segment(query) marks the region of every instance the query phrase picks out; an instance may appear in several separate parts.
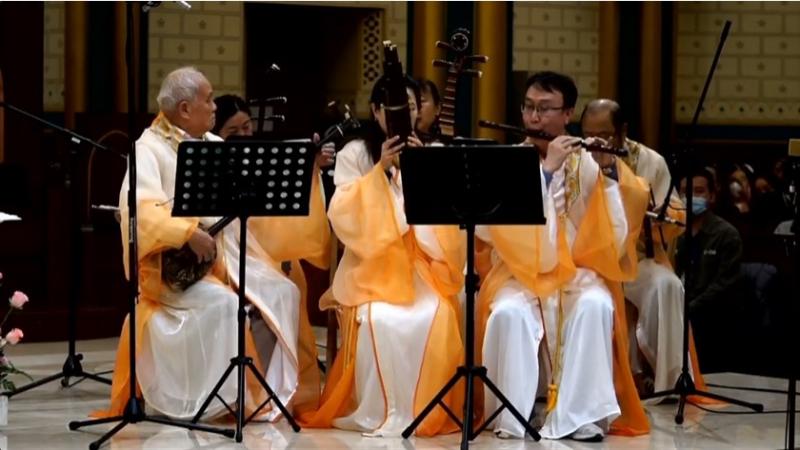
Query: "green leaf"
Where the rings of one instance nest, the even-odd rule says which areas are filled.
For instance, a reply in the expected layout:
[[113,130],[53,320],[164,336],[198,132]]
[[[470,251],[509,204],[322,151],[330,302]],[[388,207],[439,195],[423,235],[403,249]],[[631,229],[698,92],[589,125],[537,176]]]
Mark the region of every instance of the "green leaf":
[[34,381],[32,377],[27,373],[16,368],[13,364],[9,363],[9,365],[0,366],[0,380],[5,381],[9,375],[18,375],[23,376],[31,381]]

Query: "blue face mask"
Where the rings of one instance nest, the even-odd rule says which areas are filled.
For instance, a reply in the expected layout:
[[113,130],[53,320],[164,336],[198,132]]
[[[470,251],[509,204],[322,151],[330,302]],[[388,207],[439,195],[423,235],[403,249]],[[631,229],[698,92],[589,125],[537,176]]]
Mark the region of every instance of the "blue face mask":
[[[694,215],[699,215],[705,212],[708,208],[708,201],[705,197],[697,196],[692,196],[692,211]],[[685,195],[682,199],[685,204],[686,200]]]

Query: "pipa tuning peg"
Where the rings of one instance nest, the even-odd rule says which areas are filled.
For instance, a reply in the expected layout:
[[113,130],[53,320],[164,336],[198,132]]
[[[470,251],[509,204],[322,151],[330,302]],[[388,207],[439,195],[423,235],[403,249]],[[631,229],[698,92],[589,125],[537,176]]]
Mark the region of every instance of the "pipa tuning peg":
[[439,40],[437,40],[435,46],[438,48],[442,48],[448,50],[453,50],[453,48],[449,43]]
[[482,76],[482,71],[473,69],[466,69],[468,70],[464,70],[463,73],[474,77],[475,78],[481,78]]
[[485,55],[471,55],[464,58],[470,62],[473,62],[484,63],[488,62],[489,58],[489,57]]

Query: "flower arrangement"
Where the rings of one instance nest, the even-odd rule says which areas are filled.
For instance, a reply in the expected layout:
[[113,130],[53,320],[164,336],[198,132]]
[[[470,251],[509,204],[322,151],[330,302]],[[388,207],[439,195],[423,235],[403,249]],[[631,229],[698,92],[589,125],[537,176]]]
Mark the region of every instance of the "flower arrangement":
[[[4,391],[13,391],[16,387],[13,381],[9,379],[9,375],[21,375],[33,381],[31,377],[26,373],[16,368],[9,360],[4,353],[5,347],[9,345],[15,345],[23,339],[24,335],[22,330],[18,328],[13,328],[3,336],[2,329],[12,312],[16,310],[22,310],[24,306],[29,300],[26,294],[20,291],[15,291],[9,299],[9,308],[5,316],[0,324],[0,387]],[[0,286],[2,286],[3,278],[3,274],[0,272]]]

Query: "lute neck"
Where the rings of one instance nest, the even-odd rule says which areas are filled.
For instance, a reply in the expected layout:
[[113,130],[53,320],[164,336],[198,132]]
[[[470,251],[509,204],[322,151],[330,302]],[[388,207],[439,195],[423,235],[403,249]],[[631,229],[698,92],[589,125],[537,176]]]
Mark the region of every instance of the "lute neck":
[[451,138],[455,136],[455,110],[456,88],[458,77],[458,71],[455,67],[451,66],[448,70],[442,101],[441,110],[439,119],[441,131],[441,135]]

